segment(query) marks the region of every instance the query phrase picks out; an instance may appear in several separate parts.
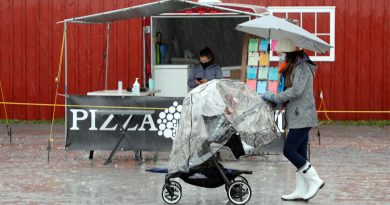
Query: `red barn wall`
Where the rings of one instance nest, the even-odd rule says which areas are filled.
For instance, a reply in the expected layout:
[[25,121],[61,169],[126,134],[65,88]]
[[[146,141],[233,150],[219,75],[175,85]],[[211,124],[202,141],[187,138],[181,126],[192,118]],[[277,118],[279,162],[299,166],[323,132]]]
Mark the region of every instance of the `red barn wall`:
[[[336,6],[336,56],[334,62],[319,63],[319,67],[315,81],[315,93],[317,102],[319,106],[319,91],[323,91],[327,110],[335,110],[363,111],[370,110],[390,110],[390,80],[390,73],[386,65],[390,64],[389,50],[390,44],[390,29],[387,20],[390,16],[390,2],[386,0],[243,0],[228,1],[224,3],[238,3],[268,6]],[[67,18],[147,3],[153,1],[107,0],[0,0],[0,74],[0,79],[4,94],[5,101],[12,102],[45,103],[49,104],[54,102],[56,86],[54,80],[57,75],[63,31],[63,24],[56,23]],[[84,94],[89,91],[103,89],[104,83],[105,62],[104,57],[106,38],[106,25],[86,25],[68,24],[69,94]],[[112,24],[111,28],[109,70],[109,89],[116,89],[118,79],[122,80],[125,87],[136,78],[142,76],[142,23],[141,19],[136,19]],[[44,106],[31,106],[7,105],[8,117],[12,119],[51,119],[52,108]],[[342,120],[349,120],[390,119],[390,114],[356,113],[334,113],[329,115],[331,119]],[[60,93],[64,93],[64,71],[62,67]],[[61,106],[56,113],[57,118],[63,117],[64,110]],[[5,118],[3,106],[0,106],[0,120]],[[59,96],[58,103],[63,104],[65,99]]]

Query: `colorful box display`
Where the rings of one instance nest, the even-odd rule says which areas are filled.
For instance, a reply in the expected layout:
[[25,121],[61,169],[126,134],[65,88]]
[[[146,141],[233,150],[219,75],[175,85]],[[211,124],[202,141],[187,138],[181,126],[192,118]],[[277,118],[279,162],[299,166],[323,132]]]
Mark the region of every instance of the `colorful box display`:
[[257,67],[248,66],[247,69],[247,79],[256,79],[257,75]]
[[250,80],[246,80],[248,81],[246,82],[249,87],[250,88],[255,91],[256,91],[256,87],[257,81],[256,79],[252,80],[248,79]]
[[248,46],[248,60],[246,72],[246,81],[248,86],[259,94],[263,94],[267,92],[278,93],[279,78],[278,67],[270,67],[269,56],[269,52],[272,52],[269,47],[274,47],[275,41],[272,42],[270,46],[270,39],[262,39],[250,38]]
[[258,79],[261,80],[266,80],[268,77],[268,67],[260,67],[258,73]]

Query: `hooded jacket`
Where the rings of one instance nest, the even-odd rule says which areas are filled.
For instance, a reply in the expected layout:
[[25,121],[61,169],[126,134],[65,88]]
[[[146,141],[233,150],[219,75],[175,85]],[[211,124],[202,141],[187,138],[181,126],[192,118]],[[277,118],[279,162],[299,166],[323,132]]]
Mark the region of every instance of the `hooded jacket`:
[[197,87],[197,83],[196,85],[195,80],[197,78],[206,79],[209,81],[213,80],[214,79],[221,79],[222,77],[222,71],[220,66],[216,64],[213,64],[204,69],[203,68],[200,64],[196,64],[195,66],[194,64],[188,79],[187,84],[191,89]]
[[284,91],[280,93],[274,94],[273,101],[277,103],[283,103],[288,101],[286,108],[285,114],[286,120],[286,127],[291,129],[298,128],[314,127],[318,125],[318,121],[314,98],[313,93],[313,80],[314,76],[317,66],[311,61],[307,55],[305,55],[302,57],[297,59],[294,65],[294,68],[291,74],[290,79],[293,85]]

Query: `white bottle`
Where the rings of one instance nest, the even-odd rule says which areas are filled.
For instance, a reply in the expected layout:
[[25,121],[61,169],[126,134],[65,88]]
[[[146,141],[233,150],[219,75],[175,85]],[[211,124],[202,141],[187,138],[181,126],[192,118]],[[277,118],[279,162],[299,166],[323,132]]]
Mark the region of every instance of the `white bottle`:
[[122,95],[120,94],[122,94],[122,89],[123,91],[122,86],[122,81],[118,81],[118,94]]
[[134,82],[132,90],[134,96],[135,95],[140,95],[140,86],[138,82],[138,78],[136,78],[135,82]]

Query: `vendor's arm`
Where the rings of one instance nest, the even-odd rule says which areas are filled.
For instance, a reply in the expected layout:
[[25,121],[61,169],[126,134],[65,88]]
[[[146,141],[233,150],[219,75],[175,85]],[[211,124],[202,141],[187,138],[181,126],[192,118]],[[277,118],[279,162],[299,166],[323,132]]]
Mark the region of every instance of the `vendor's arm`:
[[301,95],[303,92],[309,79],[312,74],[312,73],[309,69],[311,68],[304,63],[303,63],[301,64],[300,64],[294,69],[293,74],[294,72],[294,77],[292,85],[292,87],[288,88],[283,92],[279,93],[273,95],[273,99],[270,99],[273,101],[277,103],[281,103],[295,98]]
[[195,88],[198,84],[196,83],[195,76],[195,72],[196,66],[192,66],[191,72],[190,73],[188,77],[187,83],[188,87],[193,88]]
[[206,75],[207,77],[206,78],[201,80],[201,83],[205,83],[212,80],[217,79],[221,79],[222,77],[222,71],[220,66],[215,64],[214,64],[212,68],[210,69],[206,69],[207,74]]

